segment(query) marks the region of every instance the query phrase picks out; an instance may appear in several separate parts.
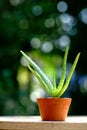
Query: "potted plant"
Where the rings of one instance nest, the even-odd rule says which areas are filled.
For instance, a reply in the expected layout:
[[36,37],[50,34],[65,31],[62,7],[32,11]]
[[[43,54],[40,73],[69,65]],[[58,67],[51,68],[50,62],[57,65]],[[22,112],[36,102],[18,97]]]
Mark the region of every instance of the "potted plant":
[[70,98],[65,98],[61,96],[64,94],[68,87],[72,76],[77,64],[80,54],[81,53],[78,53],[74,61],[74,63],[73,63],[68,75],[66,79],[66,80],[65,82],[66,72],[67,59],[69,48],[70,47],[66,47],[65,53],[64,55],[62,69],[62,73],[60,81],[57,87],[56,83],[56,79],[54,77],[53,82],[52,84],[51,82],[45,74],[37,64],[27,55],[22,51],[20,51],[25,58],[28,62],[29,63],[28,66],[29,70],[35,75],[42,85],[42,87],[46,92],[49,96],[50,97],[41,98],[37,98],[37,101],[39,108],[42,120],[65,120],[67,116],[68,112],[71,102],[72,99]]

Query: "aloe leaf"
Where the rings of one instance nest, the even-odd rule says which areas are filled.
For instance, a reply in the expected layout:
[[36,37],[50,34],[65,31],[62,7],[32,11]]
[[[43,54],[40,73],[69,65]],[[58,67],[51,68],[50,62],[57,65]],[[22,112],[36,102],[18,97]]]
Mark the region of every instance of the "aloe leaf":
[[62,96],[63,94],[66,90],[68,86],[72,76],[76,67],[80,54],[81,53],[78,53],[71,68],[69,72],[68,76],[64,85],[61,91],[59,92],[58,97]]
[[65,80],[66,72],[66,66],[67,58],[69,47],[67,47],[65,53],[63,61],[62,74],[60,81],[58,85],[57,92],[59,92],[62,88]]
[[50,94],[50,91],[48,87],[43,80],[38,73],[34,70],[33,69],[32,67],[28,65],[29,70],[35,75],[33,76],[37,76],[36,77],[42,85],[41,87],[49,94]]
[[52,96],[55,97],[57,89],[56,86],[56,79],[54,75],[53,80],[53,87]]
[[52,92],[53,86],[51,82],[45,74],[35,62],[28,56],[22,51],[20,51],[22,54],[26,59],[29,63],[40,76],[48,87],[50,91],[51,90]]
[[54,75],[53,80],[53,84],[55,90],[56,88],[56,79]]

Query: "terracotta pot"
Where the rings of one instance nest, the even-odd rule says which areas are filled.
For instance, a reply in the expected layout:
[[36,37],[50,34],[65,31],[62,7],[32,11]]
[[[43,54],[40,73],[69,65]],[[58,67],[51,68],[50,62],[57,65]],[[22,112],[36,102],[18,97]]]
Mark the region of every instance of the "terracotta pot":
[[64,121],[66,119],[68,112],[71,102],[72,99],[70,98],[37,98],[37,102],[39,107],[39,109],[42,120],[46,120],[53,121],[51,120],[60,121]]

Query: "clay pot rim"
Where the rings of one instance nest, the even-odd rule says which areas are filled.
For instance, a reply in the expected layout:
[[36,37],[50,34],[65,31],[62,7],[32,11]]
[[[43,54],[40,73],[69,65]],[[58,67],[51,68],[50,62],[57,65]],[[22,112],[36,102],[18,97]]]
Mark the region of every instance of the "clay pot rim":
[[40,97],[36,99],[73,99],[69,97],[70,98],[66,97]]
[[45,101],[43,100],[48,101],[49,99],[49,101],[53,100],[51,101],[56,100],[62,100],[60,101],[67,100],[71,100],[72,102],[72,98],[60,97],[43,97],[35,99],[38,101],[38,100],[42,100]]

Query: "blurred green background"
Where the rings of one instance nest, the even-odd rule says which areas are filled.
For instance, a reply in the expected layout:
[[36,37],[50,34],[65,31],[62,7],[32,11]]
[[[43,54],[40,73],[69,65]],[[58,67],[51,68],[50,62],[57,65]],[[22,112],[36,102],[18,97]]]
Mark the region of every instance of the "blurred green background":
[[68,89],[64,96],[67,97],[72,97],[72,104],[69,113],[71,115],[87,115],[87,104],[86,106],[87,98],[87,0],[63,0],[65,1],[58,0],[0,0],[0,115],[20,115],[24,116],[33,115],[39,115],[38,107],[36,103],[36,97],[46,96],[44,92],[40,87],[40,85],[36,78],[31,74],[25,66],[26,66],[25,62],[21,54],[20,55],[20,50],[22,50],[31,56],[35,61],[47,74],[51,79],[55,73],[57,77],[57,84],[61,76],[61,68],[64,51],[67,45],[70,47],[68,58],[67,69],[67,74],[73,62],[75,57],[78,52],[81,52],[81,54],[75,73],[74,73]]

